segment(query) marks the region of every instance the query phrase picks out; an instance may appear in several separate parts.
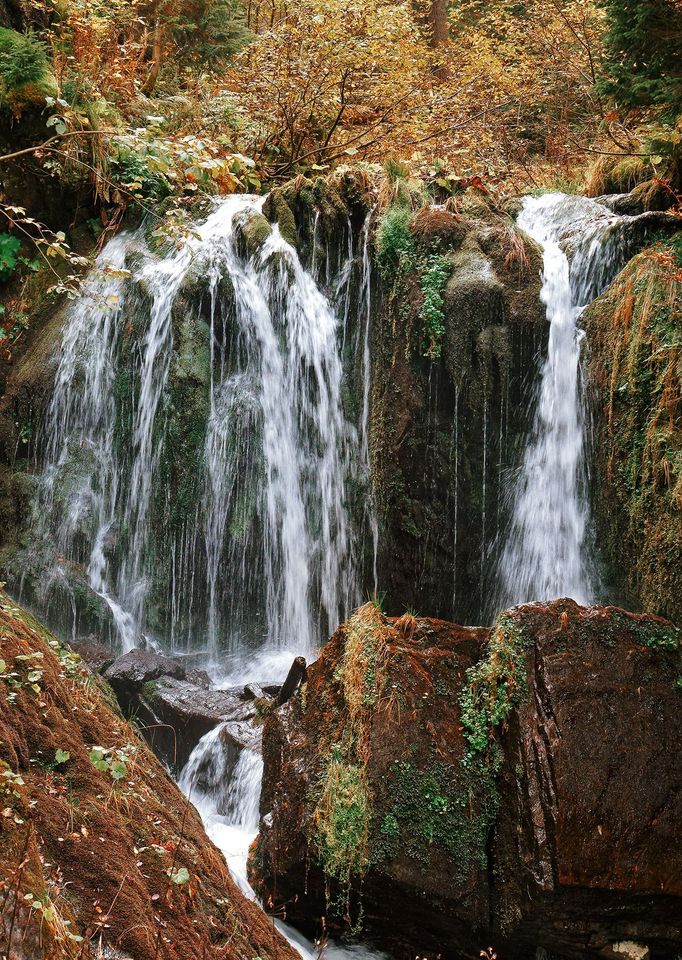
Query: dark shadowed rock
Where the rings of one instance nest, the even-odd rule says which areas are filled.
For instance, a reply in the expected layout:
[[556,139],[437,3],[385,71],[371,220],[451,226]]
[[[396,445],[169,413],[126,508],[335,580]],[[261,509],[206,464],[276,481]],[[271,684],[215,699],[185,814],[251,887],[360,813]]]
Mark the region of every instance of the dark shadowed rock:
[[104,675],[115,691],[123,710],[131,708],[139,690],[143,685],[164,676],[185,679],[186,669],[182,660],[138,648],[136,648],[119,657],[105,671]]
[[69,643],[70,647],[83,659],[93,672],[103,673],[114,663],[116,656],[110,647],[97,642],[95,638],[80,638]]
[[313,665],[300,692],[266,720],[263,749],[265,767],[261,805],[261,831],[251,855],[251,876],[260,891],[313,933],[321,916],[337,931],[362,916],[365,936],[401,957],[467,958],[491,942],[504,960],[529,960],[538,946],[568,960],[636,955],[667,960],[682,949],[682,767],[678,761],[682,732],[679,631],[666,621],[613,608],[585,608],[565,600],[519,607],[501,616],[491,632],[405,616],[391,621],[367,605],[342,626]]
[[146,736],[156,753],[177,769],[184,766],[193,748],[203,736],[220,723],[230,720],[230,729],[224,734],[240,748],[250,742],[250,733],[238,725],[256,716],[255,703],[244,700],[242,690],[226,690],[206,689],[185,680],[164,676],[156,681],[147,682],[138,693],[139,717],[147,725]]

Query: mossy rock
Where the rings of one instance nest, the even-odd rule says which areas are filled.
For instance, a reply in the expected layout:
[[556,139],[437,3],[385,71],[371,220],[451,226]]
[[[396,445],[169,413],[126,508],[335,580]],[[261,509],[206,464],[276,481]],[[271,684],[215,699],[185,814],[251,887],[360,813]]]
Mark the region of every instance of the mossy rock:
[[0,106],[10,111],[17,117],[28,109],[45,108],[47,97],[57,98],[59,94],[57,80],[51,71],[43,45],[31,35],[19,33],[13,30],[0,27]]
[[275,188],[267,198],[263,207],[263,215],[272,223],[277,223],[283,239],[297,249],[299,245],[299,235],[295,217],[283,193],[283,188]]
[[682,490],[682,437],[679,427],[682,410],[682,379],[679,358],[680,285],[675,274],[682,260],[680,240],[664,243],[635,257],[606,291],[584,313],[581,321],[587,332],[590,347],[588,368],[596,430],[593,500],[599,528],[599,544],[615,589],[622,591],[628,603],[682,623],[682,598],[679,587],[679,572],[682,565],[682,544],[680,537]]
[[271,225],[263,214],[256,212],[250,212],[238,229],[245,246],[246,252],[248,257],[254,256],[270,236],[272,232]]

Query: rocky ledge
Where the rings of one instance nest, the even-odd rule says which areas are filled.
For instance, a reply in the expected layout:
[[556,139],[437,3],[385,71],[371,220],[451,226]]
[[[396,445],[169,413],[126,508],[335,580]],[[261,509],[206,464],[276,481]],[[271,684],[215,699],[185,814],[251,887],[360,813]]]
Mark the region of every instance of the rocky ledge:
[[295,699],[274,711],[265,723],[260,835],[250,854],[251,879],[263,896],[311,933],[319,933],[319,917],[334,932],[356,929],[397,957],[475,957],[491,942],[504,960],[526,960],[539,947],[565,958],[633,956],[667,960],[682,949],[682,764],[673,762],[682,741],[680,702],[680,632],[667,621],[610,607],[581,607],[569,599],[515,608],[500,617],[492,630],[459,627],[437,620],[386,617],[372,604],[362,607],[331,639]]
[[207,672],[193,668],[193,657],[169,656],[137,648],[119,657],[102,672],[113,689],[125,716],[134,717],[155,753],[176,773],[184,767],[192,751],[202,737],[218,725],[222,724],[221,739],[226,751],[227,770],[231,769],[243,747],[260,749],[262,727],[260,720],[269,707],[278,688],[262,688],[257,685],[226,689],[214,688]]

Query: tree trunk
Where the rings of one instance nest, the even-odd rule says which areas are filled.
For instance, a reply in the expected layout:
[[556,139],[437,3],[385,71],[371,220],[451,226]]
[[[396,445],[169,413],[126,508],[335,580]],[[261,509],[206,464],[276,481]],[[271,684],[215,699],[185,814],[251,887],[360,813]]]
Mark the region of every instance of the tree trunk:
[[150,96],[153,92],[157,82],[160,70],[162,51],[162,31],[160,17],[158,14],[155,21],[152,46],[150,70],[141,89],[144,96]]
[[448,17],[447,0],[430,0],[428,7],[427,18],[430,31],[430,43],[432,47],[437,47],[444,43],[449,37],[449,26]]
[[286,703],[294,694],[304,679],[306,674],[306,659],[300,656],[295,658],[280,692],[278,699],[278,706]]

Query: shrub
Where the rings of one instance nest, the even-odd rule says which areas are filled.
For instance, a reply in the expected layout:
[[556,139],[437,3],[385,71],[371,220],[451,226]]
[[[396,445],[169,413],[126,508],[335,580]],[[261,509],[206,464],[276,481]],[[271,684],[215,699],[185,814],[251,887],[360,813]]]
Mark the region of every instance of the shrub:
[[5,281],[9,279],[14,271],[17,263],[17,254],[20,248],[20,241],[12,235],[7,233],[0,233],[0,281]]
[[389,208],[383,216],[380,223],[376,239],[377,259],[381,273],[385,276],[389,275],[402,260],[402,265],[409,265],[416,255],[416,246],[415,239],[410,229],[411,210],[406,206],[402,205],[396,205]]
[[45,97],[57,94],[56,83],[50,69],[45,47],[33,34],[21,34],[9,29],[0,28],[0,103],[19,114],[28,104],[45,105]]

